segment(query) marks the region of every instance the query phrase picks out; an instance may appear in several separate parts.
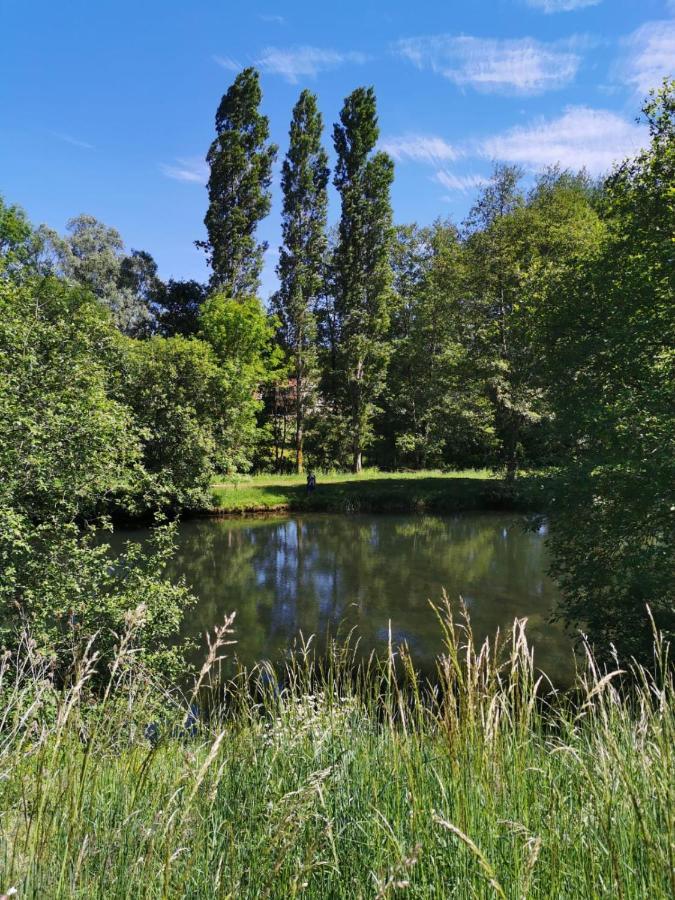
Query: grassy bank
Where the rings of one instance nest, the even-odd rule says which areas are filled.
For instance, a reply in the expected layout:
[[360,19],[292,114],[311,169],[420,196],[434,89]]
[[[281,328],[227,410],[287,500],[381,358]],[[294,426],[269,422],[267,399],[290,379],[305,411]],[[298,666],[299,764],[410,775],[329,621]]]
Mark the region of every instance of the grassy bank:
[[78,682],[64,694],[51,687],[45,667],[27,652],[19,666],[6,659],[2,671],[0,892],[16,887],[19,898],[293,897],[336,898],[381,897],[593,897],[656,898],[673,896],[673,782],[674,710],[672,681],[638,669],[628,694],[618,692],[619,676],[598,674],[591,663],[579,680],[575,702],[554,697],[535,673],[522,624],[502,649],[473,649],[470,633],[446,622],[447,654],[440,660],[438,690],[430,696],[411,675],[403,689],[392,673],[406,667],[403,653],[349,678],[349,657],[338,650],[317,679],[306,656],[290,664],[283,676],[263,667],[230,686],[227,704],[194,729],[183,727],[187,702],[150,683],[134,666],[131,644],[123,645],[106,697],[96,705],[87,701],[88,678],[95,661],[80,661]]
[[307,494],[305,476],[291,475],[285,476],[263,475],[238,478],[232,481],[222,481],[214,485],[214,512],[229,514],[290,510],[341,512],[412,512],[416,511],[447,512],[477,510],[542,508],[543,489],[540,480],[533,476],[521,478],[512,486],[489,470],[466,470],[448,473],[435,472],[391,473],[368,469],[359,475],[347,474],[319,475],[315,492]]

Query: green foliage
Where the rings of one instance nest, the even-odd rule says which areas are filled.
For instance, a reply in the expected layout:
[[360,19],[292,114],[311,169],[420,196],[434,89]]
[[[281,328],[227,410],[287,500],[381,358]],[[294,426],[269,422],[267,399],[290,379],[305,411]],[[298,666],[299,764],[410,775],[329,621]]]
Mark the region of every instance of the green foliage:
[[111,397],[108,369],[117,357],[117,336],[106,313],[89,292],[52,278],[32,280],[20,285],[0,281],[0,468],[3,473],[0,494],[5,502],[35,518],[52,515],[70,519],[95,514],[105,499],[127,494],[134,486],[139,458],[138,435],[130,410]]
[[383,385],[389,351],[386,338],[393,293],[390,251],[393,235],[390,189],[393,179],[393,161],[383,152],[373,152],[379,135],[373,88],[359,88],[346,98],[333,134],[337,160],[334,182],[341,198],[339,237],[333,260],[334,315],[336,334],[333,381],[339,408],[349,427],[354,471],[361,471],[363,450],[372,439],[372,419]]
[[52,659],[54,673],[64,678],[94,632],[101,630],[100,649],[105,661],[112,659],[114,636],[140,605],[138,638],[143,641],[145,661],[150,667],[176,673],[181,658],[178,650],[167,647],[167,640],[175,635],[189,596],[182,585],[172,585],[162,577],[169,550],[170,535],[158,535],[157,551],[144,556],[132,549],[113,562],[84,525],[85,519],[99,524],[101,511],[112,509],[138,510],[134,503],[150,479],[142,467],[142,439],[148,439],[146,430],[128,406],[114,396],[115,373],[124,361],[118,334],[108,314],[90,292],[51,277],[14,282],[0,281],[0,498],[0,644],[14,650],[28,633],[32,642]]
[[415,226],[399,230],[395,268],[399,300],[393,316],[391,332],[393,349],[388,372],[384,411],[379,429],[387,437],[391,462],[422,469],[430,465],[447,465],[484,459],[489,453],[493,436],[492,413],[479,366],[471,356],[471,346],[465,339],[462,306],[465,273],[462,249],[456,230],[452,226],[436,223],[432,228],[420,229]]
[[153,299],[154,303],[153,308],[159,332],[166,337],[181,335],[188,337],[197,335],[200,327],[201,308],[207,297],[207,291],[205,286],[194,280],[175,280],[171,279],[166,283],[160,284],[158,290]]
[[130,254],[123,257],[120,262],[117,278],[117,285],[118,289],[135,297],[144,306],[142,320],[138,322],[131,331],[135,336],[140,337],[148,336],[153,329],[155,324],[152,320],[153,316],[153,307],[165,288],[158,274],[157,265],[151,254],[146,251],[133,250]]
[[226,435],[232,418],[231,395],[228,382],[210,345],[206,342],[177,336],[172,338],[153,337],[145,341],[126,340],[124,362],[119,371],[119,396],[132,413],[141,438],[144,477],[140,505],[142,509],[160,509],[176,512],[182,509],[199,509],[209,505],[211,481],[220,461],[227,453]]
[[548,376],[554,396],[558,426],[567,443],[568,457],[563,463],[558,503],[561,509],[552,524],[553,567],[565,593],[564,615],[571,621],[584,623],[593,639],[607,646],[611,640],[622,654],[647,655],[650,645],[645,604],[649,604],[659,627],[671,636],[675,631],[675,615],[672,596],[675,497],[674,354],[675,347],[673,240],[675,217],[675,83],[669,83],[646,104],[645,114],[651,133],[651,147],[618,168],[605,185],[601,207],[608,231],[593,257],[552,282],[545,320]]
[[283,244],[277,269],[281,287],[273,299],[273,308],[281,320],[280,338],[289,355],[295,411],[295,446],[297,471],[303,471],[303,451],[306,410],[314,398],[317,376],[316,324],[314,312],[324,283],[327,243],[326,239],[327,187],[329,175],[326,152],[321,145],[323,124],[315,96],[305,89],[294,107],[290,131],[290,147],[282,168],[283,212],[282,230]]
[[43,252],[47,259],[42,266],[55,274],[87,289],[110,311],[117,327],[127,335],[146,335],[152,327],[147,295],[157,282],[155,262],[147,252],[134,252],[131,257],[124,257],[124,241],[118,231],[89,215],[80,215],[67,222],[67,234],[65,238],[43,225],[37,233],[44,245]]
[[221,100],[215,117],[216,135],[207,154],[210,171],[208,186],[209,206],[205,220],[209,240],[196,243],[206,251],[213,272],[212,286],[230,296],[237,297],[257,293],[266,243],[256,243],[255,234],[258,223],[269,213],[272,164],[278,155],[276,146],[268,143],[269,129],[268,118],[258,113],[262,95],[258,74],[252,67],[241,71]]
[[541,364],[541,349],[535,337],[535,325],[547,282],[589,255],[597,245],[602,229],[584,178],[554,171],[544,174],[529,199],[519,189],[521,174],[517,168],[499,166],[471,212],[467,223],[465,297],[466,328],[470,335],[472,358],[487,380],[502,461],[513,478],[523,455],[523,445],[527,432],[550,417],[546,382]]
[[134,648],[147,669],[175,678],[185,675],[184,648],[175,642],[184,613],[196,601],[182,582],[169,581],[165,576],[166,565],[173,551],[172,527],[154,529],[154,547],[144,550],[130,541],[123,553],[113,557],[94,531],[55,515],[46,517],[38,522],[16,508],[5,506],[0,511],[0,646],[14,651],[26,639],[50,659],[52,670],[58,679],[70,677],[95,633],[103,670],[111,664],[121,634],[130,623],[134,623]]
[[254,446],[259,438],[257,431],[257,415],[262,408],[261,388],[273,378],[281,363],[281,353],[274,343],[277,322],[269,317],[256,297],[229,298],[223,294],[213,294],[204,304],[201,317],[202,335],[215,351],[225,385],[228,416],[222,434],[221,454],[219,460],[221,467],[228,471],[248,468]]
[[0,279],[12,278],[16,279],[36,265],[41,243],[33,229],[24,211],[18,205],[7,205],[0,195]]

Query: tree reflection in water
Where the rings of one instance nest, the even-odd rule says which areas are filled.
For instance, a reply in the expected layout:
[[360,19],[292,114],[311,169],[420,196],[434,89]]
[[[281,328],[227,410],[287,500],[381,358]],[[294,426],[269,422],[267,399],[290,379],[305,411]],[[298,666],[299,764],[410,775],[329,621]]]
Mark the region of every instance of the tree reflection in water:
[[[220,622],[225,612],[236,609],[237,655],[243,663],[282,657],[299,633],[315,636],[320,646],[328,634],[345,634],[354,626],[364,653],[386,647],[390,620],[394,642],[407,641],[417,665],[428,670],[441,647],[438,625],[427,600],[439,601],[443,587],[451,599],[463,597],[470,610],[473,629],[479,638],[509,627],[515,617],[528,616],[528,630],[535,649],[535,663],[557,682],[566,682],[572,669],[571,643],[561,627],[548,621],[558,596],[555,584],[546,575],[547,562],[544,531],[525,531],[523,517],[494,513],[464,514],[452,516],[375,515],[296,515],[280,519],[186,521],[179,528],[177,553],[169,573],[176,578],[183,576],[201,600],[186,621],[185,633],[197,637]],[[142,531],[117,537],[142,537]]]

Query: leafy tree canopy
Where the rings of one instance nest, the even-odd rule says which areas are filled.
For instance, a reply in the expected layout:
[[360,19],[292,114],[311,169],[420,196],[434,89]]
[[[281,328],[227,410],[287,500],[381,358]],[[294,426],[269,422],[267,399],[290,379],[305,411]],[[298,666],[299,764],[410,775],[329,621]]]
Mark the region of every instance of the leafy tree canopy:
[[211,170],[208,184],[209,204],[205,219],[208,240],[196,243],[206,251],[212,270],[212,287],[231,296],[244,296],[257,293],[266,242],[256,242],[255,234],[258,224],[269,213],[272,166],[277,154],[277,146],[268,143],[269,125],[267,117],[258,112],[262,96],[257,70],[247,67],[240,73],[222,98],[215,117],[216,135],[206,157]]

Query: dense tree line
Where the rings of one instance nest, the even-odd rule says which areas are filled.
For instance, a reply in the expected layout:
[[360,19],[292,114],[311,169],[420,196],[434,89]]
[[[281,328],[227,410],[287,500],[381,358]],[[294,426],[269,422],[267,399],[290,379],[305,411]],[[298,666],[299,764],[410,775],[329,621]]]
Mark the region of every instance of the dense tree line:
[[[205,249],[212,273],[210,284],[161,279],[149,252],[126,249],[118,231],[84,214],[70,221],[65,235],[31,226],[21,209],[0,202],[0,461],[2,465],[0,555],[7,574],[2,584],[4,607],[41,621],[45,634],[61,629],[69,591],[87,567],[80,528],[102,516],[176,512],[205,506],[214,475],[255,469],[303,470],[304,465],[359,469],[365,463],[390,469],[484,465],[502,468],[511,480],[524,465],[555,472],[557,513],[551,526],[554,566],[565,592],[565,615],[634,652],[644,643],[643,607],[648,602],[660,627],[672,630],[673,610],[670,597],[673,463],[673,185],[675,181],[675,88],[667,83],[644,107],[652,144],[599,183],[582,174],[550,168],[527,191],[519,169],[498,165],[464,222],[394,226],[390,200],[394,163],[379,149],[375,92],[360,87],[347,97],[333,130],[335,186],[341,203],[338,226],[327,229],[329,168],[316,96],[303,90],[292,114],[289,149],[282,165],[283,215],[277,291],[267,310],[258,296],[264,250],[255,230],[270,208],[270,185],[277,148],[270,143],[257,72],[250,68],[239,74],[219,105],[211,148]],[[166,584],[157,592],[156,633],[169,629],[175,615]],[[52,604],[37,602],[39,577],[53,595]]]

